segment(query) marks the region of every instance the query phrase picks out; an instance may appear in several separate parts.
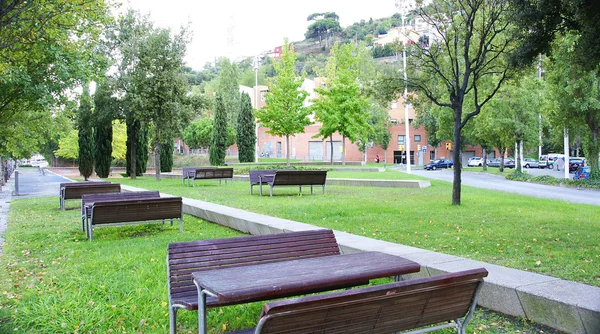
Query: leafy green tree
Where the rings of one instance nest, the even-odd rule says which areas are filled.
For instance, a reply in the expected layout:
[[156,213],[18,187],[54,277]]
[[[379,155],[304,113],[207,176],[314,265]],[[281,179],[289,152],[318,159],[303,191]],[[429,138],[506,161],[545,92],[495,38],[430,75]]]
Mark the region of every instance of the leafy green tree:
[[254,162],[255,158],[255,146],[256,142],[255,125],[255,121],[252,112],[252,108],[250,96],[246,93],[242,93],[241,109],[237,124],[237,143],[239,155],[239,162]]
[[79,155],[78,131],[75,129],[71,129],[66,135],[59,139],[58,149],[54,151],[55,156],[61,157],[67,159],[74,159],[72,160],[78,159]]
[[580,37],[571,44],[572,49],[569,53],[571,57],[570,61],[575,63],[587,70],[595,70],[600,61],[600,29],[598,29],[598,19],[600,15],[600,8],[595,0],[509,0],[514,10],[515,16],[513,21],[520,29],[521,44],[514,54],[513,60],[526,67],[541,54],[554,54],[555,49],[552,44],[555,39],[561,39],[562,35],[556,33],[570,31]]
[[588,67],[572,61],[577,51],[576,47],[582,37],[574,33],[567,33],[555,41],[552,55],[549,59],[547,76],[548,84],[548,90],[550,97],[554,102],[554,108],[549,109],[548,115],[550,120],[556,127],[569,129],[569,135],[581,133],[584,140],[584,149],[587,163],[591,168],[591,177],[596,179],[600,178],[600,173],[598,162],[600,151],[600,65],[596,65],[595,69],[588,71]]
[[160,151],[161,160],[161,164],[160,166],[161,172],[171,172],[173,167],[173,161],[174,141],[172,140],[167,140],[160,144],[161,153]]
[[[324,75],[326,87],[314,89],[319,94],[312,107],[316,120],[322,124],[318,134],[322,138],[330,137],[337,131],[342,137],[342,164],[345,165],[345,139],[347,138],[354,144],[362,138],[366,138],[371,130],[369,122],[368,105],[367,99],[362,95],[358,79],[360,72],[358,66],[360,58],[355,56],[357,52],[355,44],[347,44],[340,46],[336,43],[331,50]],[[331,159],[333,159],[333,150]]]
[[112,90],[105,81],[97,86],[94,96],[94,102],[95,108],[94,117],[95,129],[94,133],[95,137],[95,152],[94,157],[96,174],[101,178],[107,178],[110,173],[110,167],[112,160],[113,119],[118,112],[118,101],[112,95]]
[[123,122],[119,121],[113,121],[113,129],[112,152],[112,159],[125,159],[126,155],[126,138],[127,140],[126,126]]
[[[25,158],[48,147],[48,142],[56,139],[58,134],[68,127],[60,120],[65,110],[64,106],[72,102],[64,92],[71,90],[90,80],[105,64],[102,54],[96,52],[100,35],[111,16],[108,3],[102,0],[89,3],[75,0],[35,1],[9,0],[0,2],[0,93],[0,166],[4,166],[1,157]],[[0,167],[0,184],[5,174],[2,167]]]
[[[509,75],[511,68],[508,58],[515,48],[515,35],[512,30],[511,11],[507,0],[494,1],[466,0],[434,0],[427,4],[420,3],[416,10],[416,14],[422,17],[426,24],[439,33],[428,45],[412,43],[409,71],[408,85],[416,89],[420,98],[426,98],[452,115],[453,123],[453,146],[454,174],[452,197],[452,205],[461,205],[461,164],[462,130],[470,120],[481,112],[482,107],[493,98]],[[395,81],[404,82],[396,77]]]
[[126,163],[128,175],[133,179],[145,173],[148,156],[148,122],[143,116],[144,111],[140,107],[140,100],[135,79],[136,70],[141,61],[142,44],[146,43],[154,29],[153,25],[147,16],[143,16],[133,10],[129,10],[119,17],[114,27],[106,31],[108,37],[107,46],[111,54],[110,58],[115,60],[114,66],[116,70],[112,76],[114,81],[114,96],[120,96],[119,101],[121,113],[118,118],[125,120],[127,137],[126,146]]
[[216,99],[214,123],[213,128],[213,136],[210,147],[209,157],[209,161],[212,166],[219,166],[224,165],[227,147],[226,143],[227,137],[227,129],[226,112],[221,95],[217,93]]
[[310,24],[304,36],[308,39],[315,38],[319,37],[319,45],[320,47],[324,38],[326,43],[326,48],[329,48],[329,39],[334,33],[341,32],[342,29],[339,23],[339,19],[338,15],[333,12],[327,12],[323,13],[313,13],[307,17],[307,21],[315,21]]
[[[186,144],[191,148],[210,148],[214,134],[214,118],[203,118],[193,122],[184,129],[183,138]],[[226,148],[236,143],[236,136],[235,131],[232,126],[227,125],[226,140]]]
[[290,165],[290,156],[289,137],[295,134],[304,132],[304,127],[312,123],[309,118],[310,110],[303,105],[308,93],[301,88],[304,78],[303,76],[297,76],[295,72],[294,67],[297,56],[294,51],[290,46],[287,39],[285,39],[283,48],[281,61],[274,64],[278,76],[274,78],[270,81],[269,90],[265,97],[265,107],[261,110],[256,110],[256,118],[261,125],[268,128],[267,133],[277,136],[284,136],[286,139],[286,157],[287,165]]
[[188,91],[187,79],[183,73],[185,51],[188,42],[187,33],[183,28],[178,34],[171,36],[171,31],[167,29],[155,29],[140,46],[139,55],[139,62],[133,71],[132,78],[133,89],[131,93],[135,98],[136,117],[144,117],[147,122],[151,122],[154,126],[154,150],[156,154],[155,165],[157,182],[161,180],[160,171],[160,165],[161,154],[160,144],[177,136],[183,126],[187,122],[191,115],[187,102],[186,95]]
[[94,146],[92,122],[92,112],[91,99],[89,95],[89,87],[86,85],[83,93],[80,99],[80,103],[78,119],[78,135],[79,153],[78,155],[79,171],[86,181],[92,175],[94,164]]
[[237,65],[229,62],[228,58],[221,58],[220,63],[221,71],[218,80],[218,85],[217,90],[221,95],[224,108],[225,108],[227,123],[232,125],[235,129],[240,108],[239,74]]

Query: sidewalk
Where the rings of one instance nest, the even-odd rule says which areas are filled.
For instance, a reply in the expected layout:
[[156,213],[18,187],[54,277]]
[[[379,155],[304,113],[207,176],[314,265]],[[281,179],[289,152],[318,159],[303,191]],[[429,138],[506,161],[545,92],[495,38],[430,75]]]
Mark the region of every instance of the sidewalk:
[[0,256],[2,253],[2,246],[4,242],[3,236],[6,230],[9,211],[9,206],[12,199],[14,188],[14,179],[12,176],[7,182],[6,186],[2,186],[2,190],[0,192]]

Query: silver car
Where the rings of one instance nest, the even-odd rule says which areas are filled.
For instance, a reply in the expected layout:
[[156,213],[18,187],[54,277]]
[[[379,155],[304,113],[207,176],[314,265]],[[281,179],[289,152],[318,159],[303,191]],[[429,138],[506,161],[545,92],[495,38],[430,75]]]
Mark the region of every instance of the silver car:
[[539,168],[539,164],[538,161],[532,158],[524,158],[523,161],[523,167],[526,168]]

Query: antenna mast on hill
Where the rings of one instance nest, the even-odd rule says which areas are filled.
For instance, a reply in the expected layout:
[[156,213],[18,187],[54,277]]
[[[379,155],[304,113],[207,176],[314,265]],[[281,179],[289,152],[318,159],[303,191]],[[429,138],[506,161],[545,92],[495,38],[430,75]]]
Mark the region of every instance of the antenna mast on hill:
[[235,15],[231,14],[229,17],[228,28],[227,33],[228,55],[229,58],[232,63],[237,60],[239,56],[238,49],[238,42],[235,35],[235,28],[236,24]]

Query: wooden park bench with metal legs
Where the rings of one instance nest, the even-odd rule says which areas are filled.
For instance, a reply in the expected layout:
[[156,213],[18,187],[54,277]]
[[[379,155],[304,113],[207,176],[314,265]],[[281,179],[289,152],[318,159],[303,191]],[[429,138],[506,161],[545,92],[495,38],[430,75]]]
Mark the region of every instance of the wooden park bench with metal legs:
[[91,214],[91,209],[92,205],[96,202],[107,202],[114,201],[133,200],[137,200],[153,198],[160,198],[160,194],[159,191],[136,191],[134,192],[106,193],[96,194],[86,194],[82,195],[81,213],[82,225],[82,231],[86,232],[87,236],[87,224]]
[[223,180],[230,180],[233,184],[233,168],[223,168],[209,167],[205,168],[184,168],[182,171],[182,182],[184,186],[186,179],[189,187],[191,180],[194,187],[195,185],[195,180],[217,179],[221,182]]
[[[339,255],[340,251],[333,230],[323,229],[306,231],[238,237],[234,238],[217,239],[172,243],[168,245],[167,264],[170,322],[170,333],[176,333],[176,317],[178,309],[198,310],[198,292],[191,275],[194,272],[222,267],[241,266],[249,264],[265,263],[320,256]],[[221,303],[215,298],[207,297],[207,307],[225,306],[229,304]]]
[[89,211],[90,218],[88,220],[86,233],[91,242],[93,238],[93,227],[100,225],[119,225],[157,221],[171,220],[170,221],[172,227],[174,219],[179,219],[181,232],[183,229],[183,205],[181,197],[164,197],[162,198],[152,198],[133,200],[94,202]]
[[325,192],[325,187],[327,171],[325,170],[278,170],[272,175],[265,175],[261,177],[259,182],[260,186],[260,194],[262,197],[262,185],[267,183],[270,187],[270,196],[273,196],[273,188],[276,186],[299,186],[299,192],[302,193],[302,186],[310,186],[311,194],[313,193],[313,186],[316,185],[322,186],[323,195]]
[[60,203],[60,207],[63,211],[65,208],[65,201],[72,199],[81,199],[83,194],[106,193],[115,193],[121,191],[121,185],[117,183],[112,183],[104,181],[95,182],[88,181],[84,182],[77,182],[61,183],[59,188],[60,190],[59,197]]
[[271,333],[302,334],[306,333],[339,334],[353,333],[388,334],[403,331],[402,333],[424,333],[447,328],[454,328],[458,334],[466,334],[466,326],[476,307],[478,293],[488,272],[483,268],[424,278],[298,298],[271,302],[265,304],[256,328],[242,331],[229,332],[230,334]]

